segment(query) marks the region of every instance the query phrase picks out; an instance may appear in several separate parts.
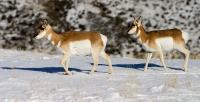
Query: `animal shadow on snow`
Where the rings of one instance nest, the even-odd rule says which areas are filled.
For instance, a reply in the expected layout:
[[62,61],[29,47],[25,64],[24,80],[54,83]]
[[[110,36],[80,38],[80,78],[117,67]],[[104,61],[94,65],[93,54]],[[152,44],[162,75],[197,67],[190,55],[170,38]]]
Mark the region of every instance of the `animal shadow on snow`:
[[[48,67],[32,68],[27,68],[11,67],[1,67],[2,69],[15,70],[19,70],[34,71],[38,72],[53,73],[57,73],[64,72],[64,68],[62,67]],[[145,63],[141,63],[139,64],[114,64],[111,66],[116,67],[127,68],[131,68],[139,70],[143,70],[142,71],[144,70]],[[89,70],[84,70],[76,68],[69,68],[69,71],[76,72],[87,73],[87,74],[91,71]],[[160,67],[164,67],[156,64],[150,63],[149,63],[148,67],[152,69],[151,67],[153,67],[153,70],[160,70],[156,68]],[[174,70],[184,70],[180,68],[179,68],[167,67]],[[101,66],[109,66],[106,64],[98,64]],[[105,73],[107,72],[97,71],[95,72]],[[91,64],[93,64],[92,62]]]
[[[122,67],[122,68],[132,68],[132,69],[142,70],[143,71],[144,70],[145,63],[139,63],[139,64],[114,64],[113,66],[115,66],[115,67]],[[150,63],[148,64],[148,68],[150,68],[150,67],[154,67],[153,69],[155,70],[158,70],[158,69],[155,69],[155,67],[157,68],[157,67],[162,67],[163,66],[157,65],[157,64]],[[152,68],[151,69],[152,69]]]
[[[1,67],[2,69],[17,70],[22,70],[31,71],[42,72],[51,73],[55,73],[64,72],[64,68],[62,67],[47,67],[33,68],[25,68],[11,67]],[[69,68],[69,71],[81,72],[85,73],[89,73],[90,70],[83,70],[75,68]]]
[[[145,63],[140,63],[138,64],[114,64],[111,66],[116,67],[127,68],[140,70],[143,71],[145,66]],[[162,67],[164,66],[157,65],[159,64],[149,63],[148,66],[149,69],[156,70],[163,70],[161,68],[165,69]],[[184,70],[180,68],[168,67],[167,68],[175,70]],[[102,64],[98,64],[101,65],[106,66],[108,65]]]

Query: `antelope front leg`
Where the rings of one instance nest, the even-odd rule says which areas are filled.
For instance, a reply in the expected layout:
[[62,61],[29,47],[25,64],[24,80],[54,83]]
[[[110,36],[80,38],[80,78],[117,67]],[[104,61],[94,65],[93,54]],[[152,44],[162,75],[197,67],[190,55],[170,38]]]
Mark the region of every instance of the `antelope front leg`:
[[63,59],[62,57],[61,64],[63,65],[64,69],[65,70],[64,75],[72,75],[72,73],[68,70],[69,66],[70,56],[69,54],[64,54]]
[[188,70],[188,63],[190,52],[189,50],[185,49],[186,50],[185,53],[185,58],[184,67],[184,71],[187,72]]
[[152,53],[148,53],[147,56],[146,63],[144,69],[144,71],[147,71],[148,64],[152,56]]

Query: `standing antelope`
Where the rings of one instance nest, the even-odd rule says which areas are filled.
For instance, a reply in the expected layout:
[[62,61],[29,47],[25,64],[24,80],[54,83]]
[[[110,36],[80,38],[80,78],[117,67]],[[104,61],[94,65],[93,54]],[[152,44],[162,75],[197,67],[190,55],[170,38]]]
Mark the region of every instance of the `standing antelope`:
[[144,69],[144,71],[146,71],[153,52],[159,52],[160,56],[160,58],[161,62],[165,69],[166,69],[166,65],[164,61],[163,50],[166,51],[173,50],[171,49],[176,49],[181,52],[185,55],[184,69],[185,73],[188,69],[188,63],[190,51],[189,50],[185,48],[185,44],[187,43],[188,39],[188,34],[185,32],[179,29],[175,28],[173,29],[159,30],[147,32],[145,30],[140,19],[141,17],[141,16],[137,19],[134,18],[134,20],[132,26],[132,27],[128,32],[128,34],[131,34],[136,33],[137,39],[138,37],[139,43],[141,43],[144,47],[147,52],[148,52],[146,62]]
[[36,39],[40,39],[44,37],[45,37],[52,42],[51,43],[61,49],[61,50],[64,54],[63,59],[62,57],[61,63],[64,67],[65,71],[64,75],[69,75],[73,74],[69,71],[68,70],[70,58],[71,55],[78,55],[76,54],[83,55],[87,55],[91,53],[93,58],[94,64],[90,73],[94,73],[94,71],[95,71],[99,61],[99,56],[103,57],[107,62],[109,66],[109,72],[111,75],[112,71],[113,71],[110,57],[106,54],[105,49],[107,41],[107,37],[97,32],[81,32],[73,31],[65,32],[61,34],[57,34],[48,23],[47,20],[42,20],[40,23],[39,29],[39,33],[36,37]]

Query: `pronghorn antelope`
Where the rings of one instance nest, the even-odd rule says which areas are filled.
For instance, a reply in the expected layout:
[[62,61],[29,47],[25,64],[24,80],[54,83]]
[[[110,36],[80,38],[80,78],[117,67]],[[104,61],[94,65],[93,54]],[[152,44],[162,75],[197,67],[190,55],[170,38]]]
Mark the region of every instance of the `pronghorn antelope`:
[[185,44],[187,43],[188,39],[188,34],[185,32],[179,29],[175,28],[174,29],[158,30],[154,31],[146,32],[140,19],[141,17],[141,16],[137,19],[134,18],[134,20],[132,26],[132,27],[128,32],[128,34],[131,34],[136,33],[136,35],[138,39],[139,43],[141,43],[145,49],[148,53],[147,54],[146,65],[145,63],[144,71],[146,71],[153,52],[159,52],[160,56],[160,58],[161,62],[165,69],[166,69],[166,65],[164,61],[163,51],[168,51],[174,49],[175,49],[181,52],[185,55],[184,69],[185,73],[187,71],[189,56],[190,52],[189,50],[185,48]]
[[69,71],[68,70],[70,58],[71,55],[87,55],[92,54],[93,59],[94,63],[92,69],[90,73],[94,73],[94,71],[95,71],[99,61],[99,56],[103,57],[107,62],[109,66],[109,73],[111,74],[113,71],[110,57],[106,54],[105,49],[107,41],[107,37],[97,32],[81,32],[73,31],[65,32],[61,34],[57,34],[48,23],[47,20],[42,20],[40,23],[39,29],[39,33],[36,37],[36,39],[40,39],[45,37],[49,40],[50,40],[52,44],[57,46],[57,47],[61,49],[61,50],[64,55],[62,59],[61,58],[61,63],[64,67],[65,71],[64,75],[69,75],[73,74]]

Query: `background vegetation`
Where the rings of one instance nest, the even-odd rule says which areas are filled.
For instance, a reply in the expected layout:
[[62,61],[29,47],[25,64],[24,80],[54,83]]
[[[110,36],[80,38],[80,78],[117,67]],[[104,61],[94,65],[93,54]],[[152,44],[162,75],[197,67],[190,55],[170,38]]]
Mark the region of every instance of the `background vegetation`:
[[[27,50],[44,52],[53,53],[59,53],[54,46],[53,48],[48,41],[44,40],[35,40],[34,37],[36,35],[38,20],[42,18],[47,18],[51,24],[57,32],[62,32],[71,30],[84,31],[89,31],[91,30],[100,32],[108,36],[109,40],[107,48],[107,52],[113,55],[127,57],[131,57],[144,58],[144,51],[141,45],[137,43],[136,39],[134,37],[127,34],[127,30],[129,29],[129,24],[132,20],[134,16],[141,16],[145,27],[147,31],[158,29],[165,29],[177,27],[182,29],[190,34],[190,39],[186,46],[191,50],[191,58],[200,58],[200,1],[198,0],[0,0],[0,48]],[[172,54],[167,53],[167,58],[177,58],[184,57],[179,53],[175,53],[173,50]]]

